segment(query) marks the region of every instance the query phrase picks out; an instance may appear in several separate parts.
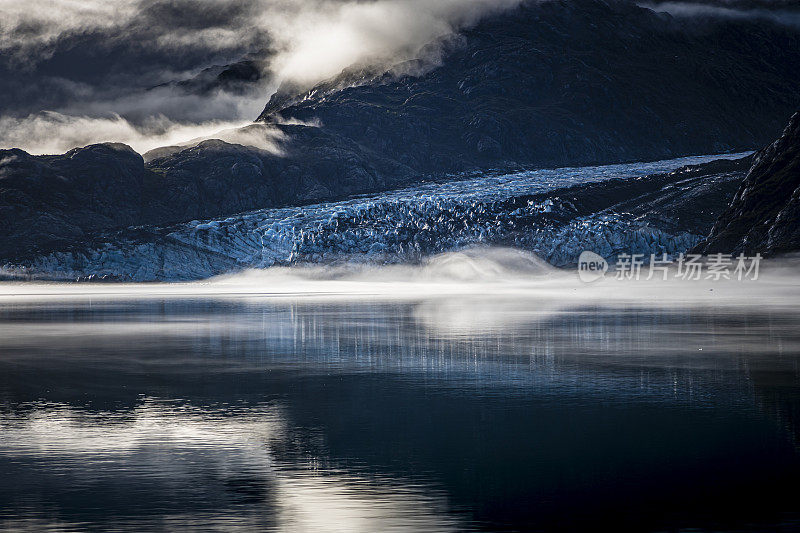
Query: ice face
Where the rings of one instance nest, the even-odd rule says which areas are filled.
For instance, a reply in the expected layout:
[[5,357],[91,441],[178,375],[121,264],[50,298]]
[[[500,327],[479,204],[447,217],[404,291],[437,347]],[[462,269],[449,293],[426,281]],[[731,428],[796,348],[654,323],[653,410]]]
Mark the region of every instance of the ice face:
[[197,279],[235,270],[291,264],[340,261],[357,262],[413,262],[429,255],[480,244],[500,244],[520,247],[533,251],[558,267],[574,263],[581,251],[588,249],[608,257],[623,250],[630,253],[674,253],[688,249],[704,236],[694,233],[665,231],[627,213],[585,213],[557,192],[568,186],[668,172],[678,168],[722,158],[734,159],[748,154],[733,154],[722,156],[698,156],[656,162],[528,171],[509,174],[491,174],[440,182],[432,182],[379,195],[299,207],[258,210],[220,219],[190,222],[167,228],[152,228],[145,232],[124,232],[101,245],[77,251],[52,253],[24,265],[5,265],[4,270],[11,275],[68,279],[103,276],[136,281]]

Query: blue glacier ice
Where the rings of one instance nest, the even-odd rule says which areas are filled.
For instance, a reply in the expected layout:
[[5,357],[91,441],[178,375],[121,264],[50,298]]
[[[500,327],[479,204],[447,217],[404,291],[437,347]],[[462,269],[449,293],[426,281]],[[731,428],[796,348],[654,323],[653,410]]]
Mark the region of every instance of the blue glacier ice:
[[231,271],[302,263],[349,262],[413,262],[433,254],[478,245],[498,244],[529,249],[556,266],[571,265],[585,248],[609,257],[623,251],[633,253],[680,253],[697,243],[704,236],[690,231],[670,232],[625,212],[578,213],[571,201],[555,193],[567,187],[619,178],[633,178],[674,171],[687,165],[696,165],[718,159],[737,159],[748,154],[687,157],[655,162],[525,171],[508,174],[486,174],[441,182],[429,182],[409,188],[335,202],[252,211],[220,219],[193,221],[165,228],[134,228],[109,237],[100,243],[38,257],[24,264],[4,264],[4,274],[17,277],[67,280],[108,277],[134,281],[199,279]]

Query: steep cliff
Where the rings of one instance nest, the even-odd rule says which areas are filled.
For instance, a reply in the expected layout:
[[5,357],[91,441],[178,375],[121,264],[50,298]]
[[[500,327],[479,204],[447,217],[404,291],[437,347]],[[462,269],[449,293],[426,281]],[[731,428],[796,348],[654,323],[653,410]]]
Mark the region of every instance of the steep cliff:
[[800,112],[793,116],[780,138],[756,154],[752,167],[729,206],[715,224],[708,238],[698,247],[698,251],[705,253],[738,253],[771,255],[800,250]]

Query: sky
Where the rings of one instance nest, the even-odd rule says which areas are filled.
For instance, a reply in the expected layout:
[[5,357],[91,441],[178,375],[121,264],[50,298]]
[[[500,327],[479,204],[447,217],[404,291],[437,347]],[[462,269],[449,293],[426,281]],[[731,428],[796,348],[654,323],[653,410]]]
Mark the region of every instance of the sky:
[[[271,0],[0,0],[0,91],[6,96],[0,104],[0,147],[20,147],[34,153],[54,153],[98,141],[124,141],[140,151],[205,136],[250,123],[257,116],[282,82],[308,88],[352,65],[388,66],[422,56],[433,65],[440,59],[435,43],[442,43],[482,17],[518,5],[518,0]],[[244,59],[251,60],[261,74],[259,81],[233,91],[196,89],[175,83],[196,78],[202,71],[228,65]]]
[[[430,68],[441,62],[441,46],[484,17],[513,8],[524,0],[114,0],[0,0],[0,148],[19,147],[35,154],[58,153],[94,142],[126,142],[139,152],[208,137],[252,123],[281,84],[307,88],[352,66],[388,67],[415,57]],[[787,12],[783,0],[709,0],[640,3],[678,17],[757,18],[800,26],[800,14]],[[201,88],[199,83],[179,84],[188,80],[213,79],[226,65],[247,59],[260,75],[258,81],[234,88]],[[274,146],[276,131],[266,131],[262,146]]]

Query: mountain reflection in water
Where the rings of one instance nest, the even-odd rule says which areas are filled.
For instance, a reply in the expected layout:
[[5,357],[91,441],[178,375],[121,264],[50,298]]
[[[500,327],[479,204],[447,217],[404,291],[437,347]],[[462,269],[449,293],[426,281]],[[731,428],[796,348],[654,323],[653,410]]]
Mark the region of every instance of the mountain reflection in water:
[[615,301],[505,291],[404,297],[273,297],[234,291],[223,295],[116,297],[108,289],[80,297],[24,297],[40,290],[20,285],[0,299],[0,511],[0,529],[192,530],[357,531],[567,530],[612,526],[618,530],[667,530],[677,528],[744,530],[798,526],[800,326],[795,285],[766,280],[759,290],[786,294],[773,305],[707,301],[661,306],[647,297]]

